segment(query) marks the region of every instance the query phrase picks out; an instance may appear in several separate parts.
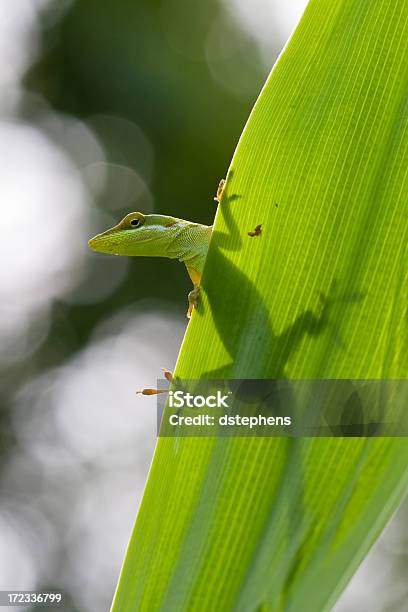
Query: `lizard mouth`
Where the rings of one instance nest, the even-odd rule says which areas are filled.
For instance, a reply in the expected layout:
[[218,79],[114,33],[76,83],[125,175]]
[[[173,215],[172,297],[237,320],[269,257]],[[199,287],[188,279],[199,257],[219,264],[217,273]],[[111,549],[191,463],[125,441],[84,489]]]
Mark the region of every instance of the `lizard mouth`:
[[97,244],[97,237],[91,238],[93,239],[88,240],[88,245],[92,250],[96,250]]
[[97,252],[108,253],[113,254],[117,254],[117,245],[114,239],[112,234],[109,234],[110,240],[105,240],[108,235],[108,231],[103,233],[99,234],[92,238],[88,242],[88,246],[93,250]]

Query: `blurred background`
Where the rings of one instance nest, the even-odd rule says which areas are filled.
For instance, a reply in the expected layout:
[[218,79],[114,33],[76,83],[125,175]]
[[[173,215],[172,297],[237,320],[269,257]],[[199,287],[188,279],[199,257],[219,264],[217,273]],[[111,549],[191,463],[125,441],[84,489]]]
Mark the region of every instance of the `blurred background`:
[[[65,595],[64,611],[99,612],[109,609],[125,550],[138,508],[155,445],[155,400],[134,395],[137,388],[155,385],[162,366],[173,369],[186,324],[185,311],[190,282],[183,266],[171,260],[118,258],[94,254],[87,249],[87,239],[134,210],[165,213],[210,224],[216,208],[213,199],[219,179],[224,176],[246,120],[268,72],[304,10],[307,0],[208,0],[200,4],[181,0],[0,0],[0,187],[2,234],[0,252],[0,589],[60,589]],[[335,610],[406,610],[408,548],[405,507],[400,510],[343,595]]]

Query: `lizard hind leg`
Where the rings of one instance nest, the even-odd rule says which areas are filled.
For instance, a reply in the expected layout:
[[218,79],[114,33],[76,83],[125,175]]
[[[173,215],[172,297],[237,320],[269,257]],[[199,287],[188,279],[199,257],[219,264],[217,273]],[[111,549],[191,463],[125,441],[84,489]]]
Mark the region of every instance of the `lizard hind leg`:
[[[149,396],[150,395],[157,395],[163,393],[168,393],[169,389],[160,389],[148,388],[144,388],[144,389],[136,391],[136,394],[140,394]],[[174,377],[173,373],[169,370],[165,368],[161,368],[163,372],[163,374],[166,380],[170,383],[174,382]]]

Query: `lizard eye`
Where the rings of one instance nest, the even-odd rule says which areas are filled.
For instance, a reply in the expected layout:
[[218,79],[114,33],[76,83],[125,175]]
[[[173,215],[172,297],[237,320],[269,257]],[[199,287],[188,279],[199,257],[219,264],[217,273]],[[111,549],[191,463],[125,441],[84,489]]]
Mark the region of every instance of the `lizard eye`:
[[140,220],[138,219],[132,219],[130,222],[131,225],[135,227],[139,226],[140,224]]

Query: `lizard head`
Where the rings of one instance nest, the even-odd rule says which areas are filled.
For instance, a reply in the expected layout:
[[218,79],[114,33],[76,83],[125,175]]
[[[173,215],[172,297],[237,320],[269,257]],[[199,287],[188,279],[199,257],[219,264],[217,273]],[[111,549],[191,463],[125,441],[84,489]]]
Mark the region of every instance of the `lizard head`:
[[165,256],[168,245],[177,234],[185,228],[186,222],[173,217],[162,215],[145,215],[139,211],[128,214],[115,226],[89,240],[88,244],[94,251],[118,255],[137,256]]

